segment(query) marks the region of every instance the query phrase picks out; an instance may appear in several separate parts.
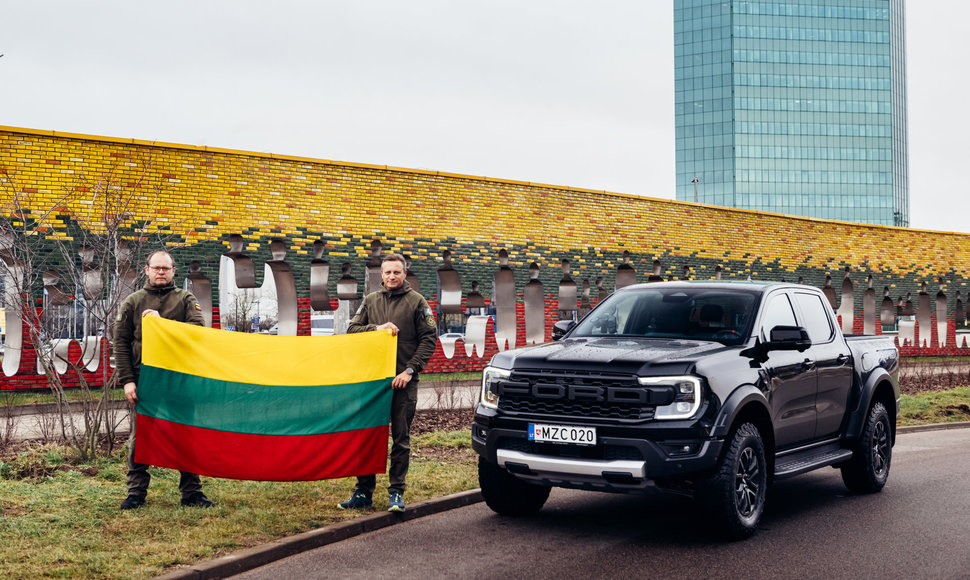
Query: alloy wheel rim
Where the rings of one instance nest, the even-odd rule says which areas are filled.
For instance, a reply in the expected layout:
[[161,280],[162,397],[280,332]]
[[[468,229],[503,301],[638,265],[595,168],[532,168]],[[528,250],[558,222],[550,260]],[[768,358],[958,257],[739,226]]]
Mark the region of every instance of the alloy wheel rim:
[[758,507],[760,490],[760,477],[761,471],[757,455],[751,447],[746,447],[740,455],[737,467],[735,486],[737,510],[742,517],[749,517],[755,513]]
[[881,475],[886,469],[888,465],[890,449],[888,432],[883,421],[879,421],[874,427],[872,439],[872,448],[873,466],[875,473]]

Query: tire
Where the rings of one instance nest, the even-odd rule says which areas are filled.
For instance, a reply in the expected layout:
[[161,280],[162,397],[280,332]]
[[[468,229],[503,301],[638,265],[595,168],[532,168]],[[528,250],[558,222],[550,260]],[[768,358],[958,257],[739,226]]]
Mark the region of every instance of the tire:
[[747,538],[754,534],[761,519],[765,506],[768,470],[764,445],[760,432],[753,423],[743,423],[733,433],[714,473],[699,484],[698,497],[717,532],[729,539],[738,540]]
[[850,491],[857,493],[875,493],[881,491],[887,481],[891,463],[893,443],[891,425],[888,412],[882,403],[876,402],[870,410],[861,436],[853,451],[852,458],[840,466],[843,482]]
[[479,474],[479,482],[484,500],[488,507],[497,513],[510,516],[520,516],[531,515],[538,512],[542,508],[550,493],[550,487],[528,483],[518,479],[505,470],[479,456],[478,470]]

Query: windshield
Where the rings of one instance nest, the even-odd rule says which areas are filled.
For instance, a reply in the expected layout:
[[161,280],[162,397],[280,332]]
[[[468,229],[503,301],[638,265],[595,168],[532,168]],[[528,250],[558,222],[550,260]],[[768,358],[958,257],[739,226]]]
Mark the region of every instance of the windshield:
[[728,344],[739,344],[749,335],[757,296],[749,292],[727,289],[695,288],[665,288],[658,284],[656,288],[641,288],[617,293],[611,296],[579,323],[570,336],[575,337],[636,337],[710,340]]

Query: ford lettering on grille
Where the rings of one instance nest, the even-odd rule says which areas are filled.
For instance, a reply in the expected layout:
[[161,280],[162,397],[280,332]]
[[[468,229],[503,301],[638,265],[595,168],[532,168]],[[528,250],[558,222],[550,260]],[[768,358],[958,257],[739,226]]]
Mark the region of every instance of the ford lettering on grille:
[[533,383],[522,381],[507,380],[502,382],[500,396],[530,396],[537,399],[565,399],[579,401],[604,402],[659,405],[668,404],[672,399],[672,387],[666,386],[647,387],[593,386],[570,384],[562,384],[537,381]]
[[499,382],[500,407],[506,411],[548,415],[561,415],[564,411],[557,408],[561,405],[578,405],[582,408],[573,410],[590,417],[611,417],[632,420],[651,419],[656,406],[671,403],[675,394],[671,385],[639,385],[635,376],[592,373],[547,372],[537,371],[516,371],[509,378]]

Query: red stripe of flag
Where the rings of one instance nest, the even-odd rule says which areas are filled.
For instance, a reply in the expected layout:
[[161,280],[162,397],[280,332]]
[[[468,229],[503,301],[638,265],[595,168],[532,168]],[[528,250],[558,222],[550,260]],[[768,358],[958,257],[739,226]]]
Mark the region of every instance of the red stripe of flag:
[[386,469],[388,426],[319,435],[277,436],[234,433],[189,426],[144,416],[137,414],[135,457],[136,462],[216,477],[247,480],[280,481],[304,481],[384,473]]

